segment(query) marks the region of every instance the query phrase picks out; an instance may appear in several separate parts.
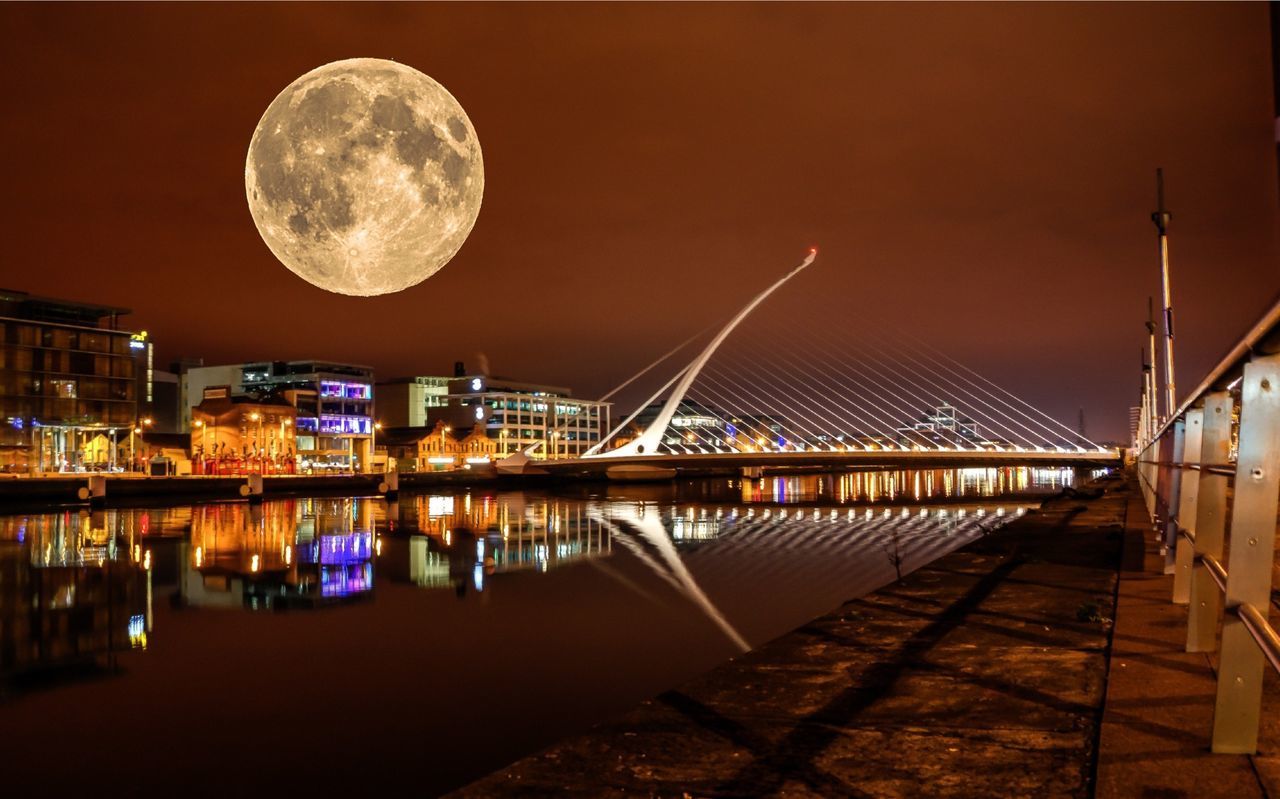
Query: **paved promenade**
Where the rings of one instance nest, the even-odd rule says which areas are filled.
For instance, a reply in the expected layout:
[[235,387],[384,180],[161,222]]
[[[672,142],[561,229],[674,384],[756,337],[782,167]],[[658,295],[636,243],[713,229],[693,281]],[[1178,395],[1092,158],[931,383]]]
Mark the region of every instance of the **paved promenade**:
[[[1101,496],[1062,497],[995,533],[865,598],[848,603],[836,611],[588,732],[520,761],[457,792],[460,797],[577,796],[718,797],[764,796],[985,797],[1233,797],[1263,797],[1267,759],[1210,755],[1206,750],[1213,681],[1210,658],[1180,653],[1185,611],[1169,604],[1139,495],[1131,479],[1100,482]],[[1117,596],[1120,616],[1111,652]]]
[[1280,795],[1280,763],[1274,748],[1280,740],[1280,689],[1273,673],[1267,672],[1264,711],[1271,709],[1271,719],[1264,722],[1259,757],[1216,755],[1208,750],[1216,688],[1216,655],[1185,652],[1187,610],[1171,602],[1172,576],[1163,575],[1164,558],[1159,554],[1157,536],[1150,528],[1140,494],[1135,489],[1129,498],[1130,551],[1121,574],[1098,771],[1097,796],[1107,799],[1198,797],[1227,797],[1237,799]]
[[857,600],[695,681],[645,703],[628,714],[517,763],[461,790],[459,796],[892,796],[1085,796],[1090,795],[1106,674],[1106,658],[1127,505],[1127,485],[1117,479],[1107,494],[1090,502],[1063,498],[863,599]]

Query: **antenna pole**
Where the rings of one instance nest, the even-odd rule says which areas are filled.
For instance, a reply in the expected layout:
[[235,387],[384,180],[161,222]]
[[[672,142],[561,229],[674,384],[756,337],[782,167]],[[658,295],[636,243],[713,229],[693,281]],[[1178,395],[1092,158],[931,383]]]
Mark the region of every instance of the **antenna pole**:
[[1176,394],[1174,372],[1173,343],[1173,312],[1171,304],[1170,276],[1167,227],[1172,215],[1164,208],[1163,173],[1159,167],[1156,172],[1157,184],[1157,210],[1152,215],[1152,220],[1157,228],[1161,263],[1163,307],[1165,370],[1165,418],[1172,415],[1176,409]]
[[1149,361],[1145,356],[1143,362],[1144,377],[1148,411],[1148,427],[1146,431],[1147,440],[1151,441],[1158,425],[1159,413],[1158,409],[1157,382],[1155,372],[1157,360],[1156,341],[1156,332],[1157,328],[1154,317],[1154,307],[1153,298],[1148,296],[1148,318],[1146,324],[1149,341]]

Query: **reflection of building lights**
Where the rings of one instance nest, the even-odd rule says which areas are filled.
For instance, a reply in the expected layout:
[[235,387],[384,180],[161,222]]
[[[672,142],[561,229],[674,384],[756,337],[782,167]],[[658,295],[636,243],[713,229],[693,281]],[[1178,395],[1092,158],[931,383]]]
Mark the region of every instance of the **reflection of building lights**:
[[293,551],[291,545],[286,545],[284,551],[284,561],[286,565],[291,565]]
[[197,547],[195,551],[195,565],[198,569],[202,566],[202,562],[203,554],[202,547]]
[[254,554],[251,559],[251,563],[250,568],[251,572],[255,572],[259,571],[260,565],[260,555]]
[[150,570],[152,562],[151,552],[149,549],[144,552],[142,563],[144,570]]
[[147,640],[145,620],[145,616],[140,614],[130,616],[128,627],[128,634],[131,647],[146,649],[147,644]]
[[381,537],[378,537],[375,542],[375,552],[379,557],[382,553],[382,541]]

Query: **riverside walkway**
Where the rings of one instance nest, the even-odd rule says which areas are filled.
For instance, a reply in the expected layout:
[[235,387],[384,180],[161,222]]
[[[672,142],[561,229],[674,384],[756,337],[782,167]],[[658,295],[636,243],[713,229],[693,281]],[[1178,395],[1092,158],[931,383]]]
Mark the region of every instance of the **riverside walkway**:
[[603,724],[459,790],[455,796],[637,796],[677,797],[794,796],[1085,797],[1265,796],[1267,758],[1208,754],[1204,733],[1212,707],[1213,674],[1207,658],[1180,653],[1185,611],[1170,605],[1151,545],[1150,525],[1132,476],[1099,482],[1088,492],[1065,496],[920,570]]

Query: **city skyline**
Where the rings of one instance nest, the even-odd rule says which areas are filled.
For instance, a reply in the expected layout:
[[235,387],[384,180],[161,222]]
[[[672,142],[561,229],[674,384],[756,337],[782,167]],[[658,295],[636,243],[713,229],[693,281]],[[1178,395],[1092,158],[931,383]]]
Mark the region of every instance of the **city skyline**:
[[[123,325],[151,332],[161,365],[181,355],[216,363],[315,358],[372,365],[380,378],[447,372],[455,359],[477,364],[482,352],[497,374],[572,386],[579,397],[598,396],[695,331],[731,312],[813,243],[824,253],[813,283],[815,314],[836,329],[869,297],[886,318],[908,317],[913,332],[1069,424],[1083,406],[1092,437],[1123,440],[1137,391],[1145,296],[1158,294],[1153,173],[1161,165],[1168,181],[1180,386],[1189,389],[1276,290],[1275,171],[1266,7],[1070,8],[767,7],[538,8],[430,5],[426,7],[111,8],[6,7],[5,90],[16,102],[6,133],[16,197],[7,288],[133,308]],[[377,299],[338,298],[306,284],[279,265],[255,233],[243,196],[244,153],[261,110],[287,82],[323,62],[362,54],[399,60],[440,79],[469,111],[482,144],[489,178],[477,228],[452,264],[418,287]],[[131,58],[109,56],[127,37]]]

